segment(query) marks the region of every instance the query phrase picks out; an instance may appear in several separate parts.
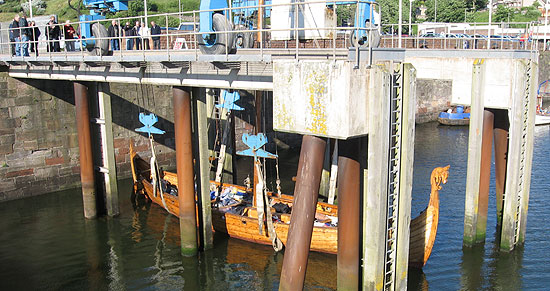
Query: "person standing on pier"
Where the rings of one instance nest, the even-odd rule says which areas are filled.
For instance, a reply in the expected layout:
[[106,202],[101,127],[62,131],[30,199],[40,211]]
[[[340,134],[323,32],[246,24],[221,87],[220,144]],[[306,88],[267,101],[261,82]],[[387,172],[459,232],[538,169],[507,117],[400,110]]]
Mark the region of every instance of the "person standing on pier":
[[161,49],[160,42],[161,28],[153,21],[151,21],[151,32],[153,44],[153,49],[158,50],[160,50]]
[[60,47],[59,43],[60,35],[60,28],[57,23],[55,19],[55,16],[51,16],[47,27],[46,28],[46,35],[49,42],[48,48],[48,52],[60,52]]
[[30,51],[34,53],[36,57],[37,55],[38,57],[38,41],[41,34],[40,30],[36,25],[35,21],[31,21],[30,24],[31,32],[31,40]]
[[66,20],[64,27],[65,44],[66,50],[66,51],[70,52],[75,51],[74,36],[74,35],[76,31],[75,30],[70,23],[70,20]]
[[142,41],[142,49],[145,50],[149,50],[150,48],[149,37],[150,39],[151,34],[150,29],[147,27],[145,22],[142,22],[139,30],[139,34]]
[[29,56],[29,40],[30,30],[29,25],[26,19],[26,14],[24,13],[23,12],[19,20],[20,34],[20,38],[21,44],[20,48],[21,50],[20,54],[23,56]]
[[20,32],[18,26],[19,28],[19,15],[15,15],[14,19],[11,24],[10,22],[9,29],[10,27],[9,34],[10,42],[12,42],[10,45],[12,52],[12,56],[20,56],[19,50]]
[[124,35],[126,38],[126,50],[131,50],[133,49],[133,45],[134,39],[133,39],[135,36],[133,27],[132,26],[131,27],[129,22],[126,22],[125,26],[124,27]]
[[108,34],[111,39],[110,41],[111,45],[111,49],[114,51],[116,50],[120,50],[119,39],[119,26],[116,20],[113,20],[111,25],[108,30]]
[[139,35],[140,25],[140,21],[136,21],[135,24],[135,26],[133,28],[133,32],[136,40],[135,42],[136,50],[138,50],[142,49],[141,46],[141,38]]

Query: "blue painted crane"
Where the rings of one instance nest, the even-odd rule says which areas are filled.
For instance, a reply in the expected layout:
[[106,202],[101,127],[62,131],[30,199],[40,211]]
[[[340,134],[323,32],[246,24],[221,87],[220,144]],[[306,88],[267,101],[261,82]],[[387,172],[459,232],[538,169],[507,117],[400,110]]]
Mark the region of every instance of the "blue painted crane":
[[[234,52],[236,48],[248,48],[253,47],[254,41],[252,31],[246,31],[257,29],[254,25],[254,19],[258,20],[260,4],[263,11],[261,17],[271,18],[272,4],[272,0],[232,0],[230,10],[226,0],[201,0],[200,6],[199,25],[199,32],[202,34],[198,36],[199,48],[204,54],[221,54]],[[326,7],[332,7],[336,5],[357,4],[357,13],[355,13],[354,26],[356,29],[352,31],[351,40],[351,45],[360,47],[365,46],[377,47],[380,39],[379,33],[376,29],[377,24],[374,15],[374,5],[377,3],[373,0],[339,1],[333,1],[327,0]],[[271,19],[271,24],[275,21],[286,21],[286,19]],[[304,18],[303,13],[299,13],[298,16]],[[303,19],[297,21],[303,24]],[[294,19],[290,19],[290,22],[294,23]],[[287,17],[292,17],[290,12]]]
[[108,51],[109,45],[108,34],[106,29],[103,25],[96,21],[105,19],[106,13],[114,13],[121,11],[128,10],[128,0],[124,1],[112,0],[83,0],[83,5],[90,10],[90,15],[80,15],[79,19],[81,22],[80,29],[80,33],[83,45],[90,53],[98,55],[106,55]]

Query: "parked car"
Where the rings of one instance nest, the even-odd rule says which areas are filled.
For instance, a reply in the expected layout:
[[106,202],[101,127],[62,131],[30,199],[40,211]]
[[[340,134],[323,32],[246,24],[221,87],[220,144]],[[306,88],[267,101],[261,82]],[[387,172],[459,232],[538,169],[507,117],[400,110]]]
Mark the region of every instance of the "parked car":
[[420,35],[421,38],[434,38],[441,37],[441,35],[433,32],[430,32]]
[[198,31],[199,27],[198,23],[188,22],[183,22],[178,26],[178,30],[183,31]]

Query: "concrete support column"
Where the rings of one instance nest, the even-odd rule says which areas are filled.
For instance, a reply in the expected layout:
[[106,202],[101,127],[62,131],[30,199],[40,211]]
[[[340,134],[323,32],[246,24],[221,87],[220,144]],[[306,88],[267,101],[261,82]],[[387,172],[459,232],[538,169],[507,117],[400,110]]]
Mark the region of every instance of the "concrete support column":
[[464,224],[463,246],[472,246],[476,243],[478,219],[479,209],[478,210],[479,202],[480,180],[482,153],[481,155],[483,126],[484,106],[484,76],[485,66],[483,60],[476,60],[473,65],[472,78],[471,110],[470,115],[469,136],[467,172]]
[[475,242],[477,243],[485,241],[487,221],[490,178],[491,163],[492,157],[493,125],[494,127],[494,114],[490,111],[484,109],[483,116],[483,129],[482,134],[481,155],[478,202],[478,214],[476,228]]
[[199,199],[199,224],[201,247],[204,251],[213,247],[213,240],[210,193],[210,175],[208,123],[207,115],[209,110],[207,106],[206,94],[205,89],[199,88],[193,88],[193,99],[195,107],[194,114],[195,125],[193,141],[194,140],[195,157],[197,157],[195,165],[197,174],[197,195]]
[[192,140],[191,107],[190,88],[186,87],[173,87],[173,101],[176,151],[176,157],[178,184],[179,214],[180,226],[181,251],[184,256],[189,256],[197,254],[197,231],[195,195],[192,147]]
[[388,183],[390,136],[390,86],[393,78],[388,71],[376,67],[371,70],[370,75],[369,89],[373,95],[368,96],[368,106],[375,109],[369,112],[368,121],[369,127],[367,157],[367,165],[368,169],[364,175],[363,183],[362,226],[362,253],[363,279],[362,290],[380,290],[384,288],[385,278],[385,261],[387,209]]
[[402,102],[402,119],[401,130],[402,134],[401,141],[401,158],[400,179],[397,239],[396,252],[395,285],[395,290],[406,290],[408,283],[409,255],[411,210],[414,156],[415,120],[416,98],[416,69],[410,64],[403,64]]
[[97,83],[99,118],[104,120],[104,126],[100,124],[101,152],[103,165],[109,172],[104,174],[106,211],[109,216],[117,216],[120,212],[119,207],[118,190],[115,154],[113,137],[112,120],[111,99],[108,83]]
[[90,128],[89,102],[88,97],[87,86],[82,83],[74,82],[74,90],[76,113],[76,118],[78,137],[79,147],[80,165],[82,188],[84,215],[87,219],[95,218],[97,215],[96,195],[94,174],[91,139]]
[[286,247],[284,257],[279,290],[299,290],[303,289],[311,240],[312,233],[322,169],[323,167],[323,159],[326,143],[324,139],[312,136],[304,136],[303,138],[293,202],[293,213],[291,219]]
[[339,141],[338,174],[338,184],[339,188],[338,203],[338,244],[337,267],[337,288],[340,290],[359,290],[360,241],[359,239],[360,227],[360,184],[359,139],[352,139],[350,140]]
[[510,111],[510,134],[507,158],[506,179],[502,221],[502,228],[500,246],[500,251],[511,251],[519,244],[524,243],[530,186],[535,120],[537,80],[537,64],[532,61],[517,61],[515,70],[512,105]]

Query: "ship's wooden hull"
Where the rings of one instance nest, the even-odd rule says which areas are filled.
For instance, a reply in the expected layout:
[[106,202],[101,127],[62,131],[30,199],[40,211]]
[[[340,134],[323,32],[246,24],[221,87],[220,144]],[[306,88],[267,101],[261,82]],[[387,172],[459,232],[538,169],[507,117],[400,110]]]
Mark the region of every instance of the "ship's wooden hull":
[[438,117],[438,122],[443,125],[454,126],[465,126],[469,125],[469,122],[470,120],[466,118],[462,119],[454,119],[444,118]]
[[[259,244],[272,245],[271,241],[267,234],[267,230],[264,223],[261,235],[259,231],[259,227],[255,209],[250,207],[246,208],[242,215],[225,211],[221,209],[212,207],[212,224],[215,231],[226,233],[231,237]],[[429,257],[434,243],[437,229],[439,210],[438,196],[435,202],[430,199],[430,205],[416,218],[411,221],[411,231],[409,255],[409,264],[414,267],[423,267]],[[320,227],[314,225],[310,249],[314,251],[333,254],[337,254],[337,227],[326,226]],[[139,176],[146,177],[149,171],[145,168],[137,169],[149,165],[136,155],[131,148],[132,157],[131,162],[133,175],[136,182],[140,181],[148,197],[155,203],[164,208],[160,193],[153,195],[153,188],[147,177],[139,180]],[[177,217],[179,212],[178,201],[177,197],[166,193],[162,193],[166,206],[166,210]],[[274,222],[275,229],[279,239],[286,245],[289,224],[282,222]],[[317,206],[317,213],[333,216],[337,216],[337,206],[319,202]],[[163,178],[173,185],[177,185],[177,175],[170,172],[163,172]],[[292,206],[292,196],[284,195],[277,197],[271,194],[271,198]],[[250,192],[250,190],[238,185],[225,184],[221,187],[235,187],[240,190]],[[281,217],[283,221],[290,221],[288,214],[286,220]]]
[[[411,221],[410,228],[409,253],[409,265],[413,267],[422,268],[426,263],[431,253],[435,240],[437,231],[439,211],[439,200],[433,202],[417,217]],[[431,205],[436,204],[438,205]]]

